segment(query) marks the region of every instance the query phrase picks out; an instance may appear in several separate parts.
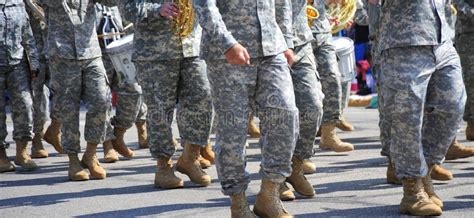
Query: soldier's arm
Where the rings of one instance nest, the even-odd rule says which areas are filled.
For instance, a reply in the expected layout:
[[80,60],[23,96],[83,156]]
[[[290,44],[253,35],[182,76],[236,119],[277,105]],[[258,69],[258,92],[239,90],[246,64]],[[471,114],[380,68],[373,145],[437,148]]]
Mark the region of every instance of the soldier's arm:
[[292,7],[291,0],[275,0],[275,6],[276,20],[285,38],[287,45],[289,49],[293,49],[294,48],[294,44],[293,42],[294,38],[293,31],[293,26],[292,21],[293,23]]
[[160,11],[163,5],[159,3],[155,3],[147,2],[147,0],[123,0],[119,6],[120,10],[121,13],[125,15],[126,20],[134,22],[139,21],[141,21],[145,19],[166,19],[160,15]]
[[[38,51],[36,46],[36,42],[33,35],[31,27],[28,20],[27,20],[22,27],[22,41],[21,43],[26,52],[29,61],[30,67],[32,71],[39,70],[39,56]],[[24,11],[26,18],[24,19],[29,19]]]
[[[193,5],[195,10],[198,15],[198,19],[201,26],[204,31],[213,38],[217,42],[216,46],[218,46],[223,53],[227,52],[231,48],[238,43],[236,39],[232,36],[231,31],[228,31],[220,13],[216,5],[216,0],[194,0]],[[242,19],[240,18],[234,18],[237,19]]]
[[465,0],[454,0],[454,1],[456,5],[458,10],[464,14],[471,16],[474,16],[474,5],[472,5],[470,4],[465,2]]

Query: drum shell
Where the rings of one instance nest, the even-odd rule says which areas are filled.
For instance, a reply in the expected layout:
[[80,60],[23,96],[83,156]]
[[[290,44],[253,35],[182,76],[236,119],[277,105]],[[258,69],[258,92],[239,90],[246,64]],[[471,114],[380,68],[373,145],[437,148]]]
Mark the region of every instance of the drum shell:
[[338,65],[341,75],[341,82],[347,82],[352,81],[356,75],[356,67],[355,60],[354,45],[353,41],[349,38],[345,37],[333,37],[332,40],[333,45],[335,46]]
[[[132,84],[137,82],[136,75],[136,69],[132,61],[132,57],[134,49],[133,40],[133,34],[128,36],[124,37],[119,40],[114,42],[110,44],[106,47],[105,52],[109,57],[119,78],[119,84],[122,83]],[[121,44],[118,47],[117,44]]]

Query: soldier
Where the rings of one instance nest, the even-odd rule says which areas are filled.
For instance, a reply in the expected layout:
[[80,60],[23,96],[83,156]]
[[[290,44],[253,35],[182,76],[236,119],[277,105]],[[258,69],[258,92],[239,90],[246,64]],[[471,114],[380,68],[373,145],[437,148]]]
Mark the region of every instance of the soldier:
[[[61,143],[69,158],[69,179],[75,181],[88,180],[89,176],[81,166],[78,155],[81,151],[79,125],[79,111],[82,99],[88,106],[84,135],[87,143],[87,147],[82,159],[82,165],[88,167],[92,178],[101,179],[106,178],[106,173],[97,160],[96,153],[97,145],[104,142],[106,128],[108,120],[108,110],[110,103],[109,95],[110,91],[107,85],[107,76],[101,58],[101,53],[96,32],[96,19],[93,1],[63,0],[64,1],[49,0],[45,1],[48,26],[48,38],[47,43],[51,74],[51,88],[56,96],[54,102],[61,111],[58,115],[59,121],[62,125],[61,134]],[[101,0],[95,2],[106,2]]]
[[[321,89],[321,85],[316,67],[316,63],[311,44],[314,39],[312,35],[310,27],[308,25],[307,13],[306,9],[307,5],[307,0],[292,0],[293,30],[294,35],[293,48],[295,56],[295,61],[292,66],[291,75],[293,83],[296,103],[299,113],[299,135],[292,160],[292,174],[285,180],[292,185],[296,192],[306,197],[313,197],[315,194],[314,188],[304,176],[303,165],[303,160],[309,160],[313,153],[313,145],[316,137],[316,133],[321,123],[321,119],[323,115],[323,105],[322,103],[324,96]],[[281,200],[294,200],[295,197],[284,182],[281,186],[280,191],[280,196]]]
[[14,125],[13,138],[16,143],[16,155],[14,163],[26,170],[35,170],[37,166],[28,153],[27,148],[28,142],[32,140],[32,104],[30,82],[39,72],[39,67],[38,55],[35,42],[25,9],[24,3],[20,0],[8,0],[0,2],[0,86],[0,143],[0,172],[14,171],[15,167],[10,162],[6,154],[6,149],[10,145],[4,141],[7,135],[5,90],[8,90],[11,99],[10,103],[12,112],[12,118]]
[[341,74],[338,68],[336,53],[334,45],[331,42],[331,28],[325,7],[326,1],[324,0],[316,0],[312,3],[318,10],[320,14],[319,18],[316,19],[311,27],[315,40],[313,43],[313,48],[317,63],[317,70],[320,74],[321,78],[322,89],[325,96],[323,103],[323,111],[324,109],[322,124],[320,130],[321,134],[320,147],[322,149],[332,150],[338,152],[346,152],[351,151],[355,148],[352,144],[341,141],[336,134],[336,126],[342,122],[341,117],[343,101],[342,97],[343,95],[342,89]]
[[[211,84],[215,110],[217,117],[216,166],[223,193],[231,196],[231,217],[255,217],[249,208],[245,193],[250,180],[245,170],[245,160],[244,151],[249,112],[254,110],[260,121],[261,131],[260,144],[262,151],[261,173],[262,177],[261,189],[256,198],[254,209],[255,214],[265,217],[284,217],[289,216],[278,197],[280,184],[291,174],[291,160],[297,137],[298,123],[298,112],[295,104],[294,91],[288,66],[294,58],[291,50],[293,46],[291,5],[290,1],[276,0],[241,1],[233,0],[219,0],[215,1],[195,0],[194,5],[203,29],[203,54],[208,64],[208,76]],[[281,16],[279,30],[275,15]]]
[[[462,63],[464,84],[466,85],[467,99],[466,106],[464,112],[464,119],[467,123],[466,134],[466,139],[472,141],[474,140],[474,54],[472,51],[472,47],[474,39],[474,0],[456,0],[455,2],[458,9],[458,15],[456,25],[456,47],[461,59],[461,65]],[[450,153],[448,152],[447,159]]]
[[126,17],[135,19],[135,51],[133,59],[137,67],[139,82],[142,86],[144,99],[148,107],[148,114],[147,119],[150,149],[153,157],[157,158],[157,170],[155,176],[155,187],[166,188],[176,188],[183,187],[183,180],[175,176],[171,158],[176,150],[171,129],[175,106],[179,131],[184,149],[176,164],[176,169],[180,172],[187,175],[193,183],[207,187],[211,182],[211,177],[202,170],[199,160],[201,148],[207,147],[211,128],[212,106],[209,81],[206,76],[206,63],[198,57],[201,38],[201,29],[196,22],[190,28],[191,33],[187,36],[177,35],[177,29],[171,24],[176,22],[179,13],[187,13],[190,17],[193,7],[189,6],[190,11],[180,10],[177,4],[160,0],[156,0],[137,3],[133,0],[125,1],[125,11]]
[[400,204],[400,212],[415,215],[438,215],[442,213],[443,203],[434,190],[430,175],[434,167],[442,162],[450,144],[453,140],[462,117],[465,100],[465,94],[459,58],[454,48],[451,40],[455,34],[449,24],[454,21],[450,6],[451,0],[433,1],[418,0],[409,2],[399,0],[385,1],[382,5],[378,49],[382,52],[379,58],[380,64],[380,72],[378,76],[381,93],[383,98],[382,113],[392,119],[389,125],[390,131],[390,156],[397,176],[403,183],[404,196]]
[[[139,148],[148,148],[145,123],[146,117],[146,112],[147,108],[142,99],[142,90],[140,85],[135,81],[125,81],[125,76],[114,70],[114,67],[108,55],[102,57],[110,84],[111,89],[117,93],[117,99],[115,115],[108,126],[106,139],[103,144],[104,150],[104,161],[110,163],[118,160],[114,147],[123,157],[132,158],[134,154],[132,150],[128,148],[124,141],[124,135],[127,130],[135,124],[138,130]],[[109,13],[114,22],[117,26],[117,32],[124,32],[122,17],[121,17],[118,6],[109,7],[98,4],[96,4],[97,22],[98,24],[103,19],[104,12]],[[105,53],[105,44],[102,48],[103,53]]]
[[[40,71],[36,78],[31,82],[32,89],[33,111],[33,130],[34,136],[32,140],[31,157],[34,158],[44,158],[48,157],[48,153],[43,145],[42,140],[44,133],[44,126],[48,120],[49,90],[46,86],[46,80],[49,76],[46,56],[44,53],[44,41],[46,37],[46,25],[44,15],[39,14],[41,11],[35,11],[27,5],[26,10],[30,19],[29,19],[32,29],[33,34],[39,54]],[[41,6],[39,2],[36,2],[37,6]]]

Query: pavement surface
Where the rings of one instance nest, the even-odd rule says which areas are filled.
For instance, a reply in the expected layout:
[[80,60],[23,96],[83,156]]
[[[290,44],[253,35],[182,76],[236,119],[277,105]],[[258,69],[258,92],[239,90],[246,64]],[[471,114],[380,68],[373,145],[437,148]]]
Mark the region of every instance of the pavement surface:
[[[82,182],[69,182],[67,176],[67,156],[57,154],[50,145],[44,144],[51,156],[45,159],[35,159],[40,169],[30,172],[19,169],[15,172],[0,174],[0,217],[132,217],[139,216],[182,217],[230,217],[229,199],[221,193],[214,166],[206,170],[214,179],[209,187],[198,187],[192,184],[184,174],[175,173],[185,181],[185,188],[170,190],[156,189],[153,185],[156,162],[151,157],[148,150],[137,150],[136,128],[127,131],[126,140],[135,151],[136,157],[132,160],[124,160],[111,164],[102,164],[107,171],[107,179]],[[349,108],[346,112],[347,119],[355,125],[356,130],[352,132],[338,132],[339,136],[345,140],[355,144],[356,151],[342,154],[317,149],[312,159],[318,166],[316,174],[306,176],[316,188],[317,195],[312,199],[300,198],[292,202],[285,202],[284,205],[290,213],[299,217],[331,217],[335,216],[364,217],[399,216],[398,206],[402,196],[402,187],[385,183],[386,159],[380,155],[380,148],[377,109]],[[445,203],[443,217],[474,217],[474,157],[444,163],[443,165],[454,173],[455,179],[448,182],[435,182],[435,188]],[[249,139],[250,146],[247,150],[248,163],[247,168],[252,180],[247,191],[247,195],[251,206],[254,202],[260,186],[259,166],[260,158],[260,150],[255,139]],[[463,129],[457,135],[463,144],[474,147],[474,142],[466,142]],[[7,139],[13,144],[7,151],[13,161],[14,147],[11,136]],[[84,113],[81,112],[81,125],[84,126]],[[102,148],[97,152],[102,159]],[[8,127],[11,133],[12,125],[10,120]],[[172,158],[176,160],[181,150]]]

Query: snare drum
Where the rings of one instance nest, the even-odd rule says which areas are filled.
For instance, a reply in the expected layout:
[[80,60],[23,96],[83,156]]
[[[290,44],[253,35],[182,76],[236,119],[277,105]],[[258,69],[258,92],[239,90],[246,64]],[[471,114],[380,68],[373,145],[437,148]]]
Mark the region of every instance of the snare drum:
[[356,75],[356,67],[355,60],[354,45],[353,41],[349,38],[345,37],[332,37],[332,43],[334,46],[336,51],[336,55],[338,59],[338,66],[341,73],[341,82],[347,82],[352,81]]
[[122,83],[132,84],[137,82],[136,75],[136,69],[132,61],[132,55],[134,50],[133,39],[133,34],[121,38],[118,40],[114,41],[107,46],[105,51],[107,55],[109,55],[119,79],[119,84]]

